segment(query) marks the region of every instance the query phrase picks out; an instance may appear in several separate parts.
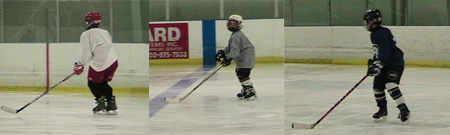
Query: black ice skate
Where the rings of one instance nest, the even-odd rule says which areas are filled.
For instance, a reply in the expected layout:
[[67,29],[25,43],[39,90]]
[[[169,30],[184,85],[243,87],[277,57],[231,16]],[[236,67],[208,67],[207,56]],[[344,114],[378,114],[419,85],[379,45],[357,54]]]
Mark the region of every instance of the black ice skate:
[[94,99],[98,102],[96,102],[97,106],[93,108],[93,111],[94,115],[97,115],[101,113],[101,112],[105,112],[106,106],[106,102],[104,97],[102,97],[98,99]]
[[256,92],[253,87],[254,86],[248,85],[250,86],[245,86],[245,93],[246,93],[244,97],[244,99],[249,100],[258,98],[257,97]]
[[237,94],[238,99],[240,100],[244,99],[244,95],[246,95],[247,94],[245,88],[245,86],[241,86],[244,88],[242,88],[240,93]]
[[374,118],[374,122],[378,123],[379,122],[383,122],[387,120],[388,110],[387,112],[387,107],[380,107],[378,111],[379,112],[374,113],[373,118]]
[[108,115],[117,115],[117,110],[116,112],[117,108],[115,98],[115,96],[112,96],[110,101],[109,99],[107,102],[106,111]]
[[406,105],[406,104],[403,103],[403,104],[398,105],[397,107],[400,111],[399,116],[398,114],[398,119],[405,124],[408,124],[411,117],[410,116],[410,111]]

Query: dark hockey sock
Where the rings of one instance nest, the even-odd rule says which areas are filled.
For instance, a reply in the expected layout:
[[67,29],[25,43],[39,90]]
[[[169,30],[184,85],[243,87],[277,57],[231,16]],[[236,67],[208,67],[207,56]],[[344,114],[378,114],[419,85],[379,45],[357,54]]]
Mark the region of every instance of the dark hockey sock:
[[104,81],[102,84],[101,82],[103,90],[103,95],[105,95],[105,96],[108,101],[112,99],[111,98],[113,95],[113,91],[112,86],[111,88],[107,81]]
[[90,89],[92,93],[96,98],[96,99],[101,98],[103,92],[101,91],[103,91],[102,88],[102,84],[100,83],[96,83],[89,81],[88,82],[88,86]]
[[399,88],[397,87],[388,91],[390,91],[390,93],[391,97],[395,100],[396,100],[402,97],[402,94]]
[[242,83],[248,80],[250,80],[250,79],[249,75],[250,77],[251,68],[237,68],[236,70],[236,74],[240,82]]
[[246,76],[248,77],[238,77],[238,78],[241,83],[246,81],[251,79],[249,78],[251,77]]
[[385,107],[387,103],[385,94],[384,90],[382,90],[374,89],[374,94],[377,104],[378,107]]
[[385,100],[376,100],[377,102],[377,106],[381,109],[386,109],[387,107],[387,101]]

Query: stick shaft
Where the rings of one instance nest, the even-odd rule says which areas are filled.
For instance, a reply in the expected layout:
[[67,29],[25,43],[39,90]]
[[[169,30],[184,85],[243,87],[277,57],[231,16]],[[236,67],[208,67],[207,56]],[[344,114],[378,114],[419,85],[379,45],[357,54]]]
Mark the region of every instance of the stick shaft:
[[69,75],[61,81],[52,87],[36,98],[32,101],[28,103],[24,106],[21,108],[17,110],[17,114],[18,113],[33,103],[48,93],[56,87],[65,81],[72,77],[75,73],[72,73]]
[[333,107],[328,110],[329,111],[325,113],[317,122],[312,125],[311,129],[312,129],[316,126],[331,112],[347,97],[353,90],[354,92],[354,89],[360,85],[368,76],[369,75],[365,75],[354,87],[353,85],[353,88],[346,93]]
[[186,95],[183,97],[179,99],[180,101],[178,102],[181,102],[191,94],[205,82],[218,71],[224,66],[222,65],[219,67],[206,78],[192,90]]

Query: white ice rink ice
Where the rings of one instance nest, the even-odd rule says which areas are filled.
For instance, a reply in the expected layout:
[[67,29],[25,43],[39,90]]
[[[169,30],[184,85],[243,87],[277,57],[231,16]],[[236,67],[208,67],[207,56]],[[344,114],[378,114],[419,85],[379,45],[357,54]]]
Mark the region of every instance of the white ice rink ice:
[[[11,114],[0,110],[0,134],[3,135],[64,135],[148,135],[148,119],[144,119],[148,116],[148,98],[146,95],[136,96],[126,96],[116,95],[116,100],[119,114],[115,116],[93,116],[92,108],[96,105],[92,95],[90,93],[80,94],[60,94],[62,93],[50,94],[44,96],[17,114]],[[17,110],[43,93],[33,92],[0,92],[0,104]]]
[[395,103],[387,93],[386,98],[388,101],[388,116],[387,121],[380,123],[375,123],[371,117],[377,110],[376,104],[372,89],[373,77],[368,78],[358,87],[336,108],[318,125],[313,129],[306,129],[294,130],[290,127],[293,122],[308,124],[313,124],[318,120],[364,76],[366,72],[366,66],[323,65],[305,64],[286,64],[285,67],[285,134],[290,135],[296,134],[305,135],[406,135],[446,135],[450,134],[450,69],[446,68],[430,68],[406,67],[401,80],[400,89],[411,112],[412,118],[408,125],[404,125],[396,118],[399,112]]
[[235,72],[235,65],[233,64],[228,67],[222,68],[181,103],[166,103],[163,98],[167,96],[179,98],[186,95],[190,91],[214,70],[217,67],[185,66],[170,66],[164,67],[160,66],[150,67],[150,84],[149,88],[150,100],[150,134],[163,134],[172,135],[176,134],[185,135],[199,134],[210,135],[230,134],[257,135],[267,134],[268,135],[279,135],[284,133],[283,124],[283,100],[284,95],[283,74],[283,64],[256,64],[256,66],[251,72],[250,78],[253,83],[258,96],[258,100],[250,101],[238,100],[236,94],[240,91],[241,87]]

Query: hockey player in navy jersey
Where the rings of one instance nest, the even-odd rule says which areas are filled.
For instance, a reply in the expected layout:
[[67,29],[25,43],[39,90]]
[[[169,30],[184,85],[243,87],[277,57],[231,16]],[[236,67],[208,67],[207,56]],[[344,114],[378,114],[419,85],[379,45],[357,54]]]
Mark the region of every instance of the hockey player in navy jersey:
[[231,15],[228,20],[227,25],[227,29],[232,32],[231,36],[229,40],[228,46],[223,49],[218,51],[215,60],[221,62],[224,67],[231,65],[231,61],[235,61],[236,65],[236,69],[235,71],[238,78],[240,82],[242,87],[241,92],[237,94],[238,99],[244,99],[248,100],[257,98],[256,92],[250,79],[250,73],[255,64],[255,50],[253,45],[241,30],[243,26],[242,24],[243,18],[239,15]]
[[374,55],[373,59],[369,59],[368,63],[369,67],[367,74],[370,76],[374,76],[373,88],[376,101],[379,108],[378,112],[373,115],[375,122],[385,121],[388,114],[387,106],[387,102],[385,94],[385,90],[386,88],[390,95],[397,104],[397,107],[400,111],[398,118],[402,122],[407,123],[410,119],[410,111],[407,106],[400,90],[399,87],[400,80],[404,69],[405,61],[404,63],[403,52],[396,46],[396,42],[391,32],[388,28],[381,26],[382,20],[381,12],[377,9],[372,9],[367,11],[363,17],[367,30],[371,32],[370,36],[374,51]]

